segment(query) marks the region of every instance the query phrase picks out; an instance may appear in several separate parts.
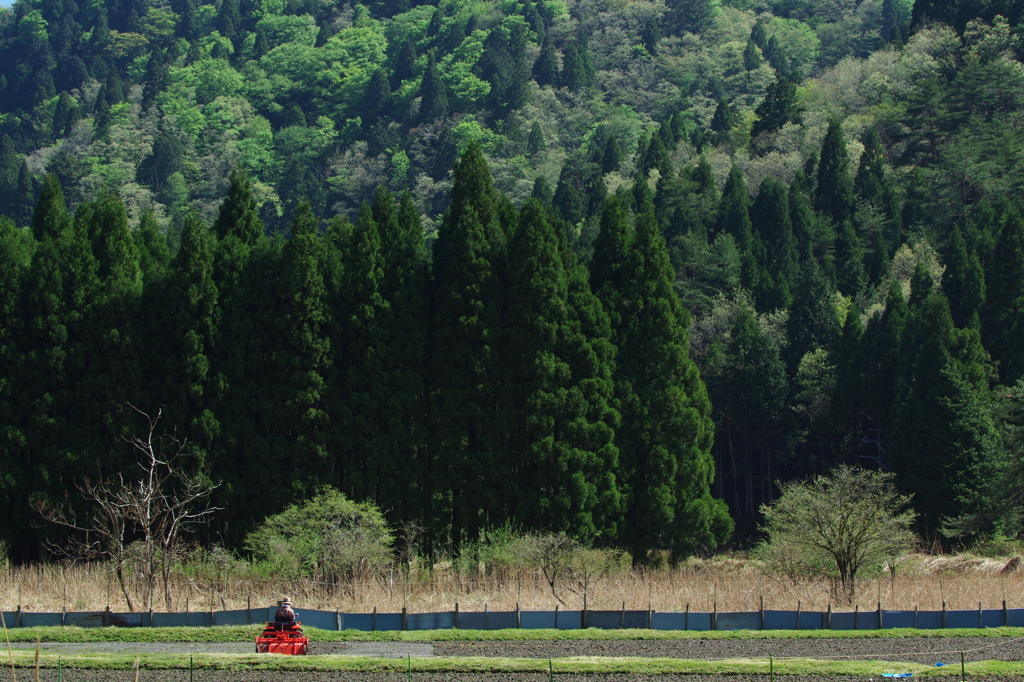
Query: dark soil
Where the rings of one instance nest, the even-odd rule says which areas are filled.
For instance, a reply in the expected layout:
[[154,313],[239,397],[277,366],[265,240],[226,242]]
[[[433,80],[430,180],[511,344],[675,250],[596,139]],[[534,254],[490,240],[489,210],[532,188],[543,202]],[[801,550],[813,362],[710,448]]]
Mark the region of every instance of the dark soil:
[[961,651],[965,653],[966,661],[996,660],[1024,661],[1024,638],[918,638],[896,639],[837,639],[679,640],[552,641],[478,642],[448,642],[434,643],[434,656],[475,656],[521,658],[594,657],[665,657],[689,659],[714,659],[786,657],[813,658],[848,658],[854,660],[883,660],[959,664]]

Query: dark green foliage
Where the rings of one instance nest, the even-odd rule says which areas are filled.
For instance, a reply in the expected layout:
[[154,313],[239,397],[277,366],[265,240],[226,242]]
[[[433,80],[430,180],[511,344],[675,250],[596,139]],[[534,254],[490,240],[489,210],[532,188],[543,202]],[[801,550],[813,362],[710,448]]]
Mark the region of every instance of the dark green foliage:
[[774,133],[781,129],[785,124],[790,122],[799,123],[801,119],[801,109],[797,99],[796,84],[780,74],[774,83],[768,86],[764,100],[755,110],[757,118],[751,130],[751,136],[755,138],[764,133]]
[[743,61],[744,67],[747,71],[751,71],[760,67],[762,60],[761,52],[752,38],[747,41],[743,54]]
[[[384,70],[376,69],[371,77],[366,87],[361,116],[365,129],[373,125],[382,125],[387,128],[386,119],[390,117],[393,105],[391,88]],[[386,121],[379,121],[382,116]]]
[[562,69],[560,77],[561,85],[574,92],[587,87],[591,84],[592,78],[591,68],[588,60],[586,46],[573,41],[564,49]]
[[529,77],[529,73],[523,63],[524,36],[513,31],[508,33],[503,28],[494,28],[484,42],[484,53],[478,66],[480,70],[481,77],[491,85],[488,104],[496,118],[503,118],[524,103],[526,94],[525,85]]
[[51,174],[46,177],[43,183],[39,199],[36,205],[31,226],[33,235],[38,242],[47,239],[56,239],[64,232],[72,220],[68,213],[60,183],[56,176]]
[[1024,349],[1020,341],[1024,332],[1024,220],[1015,208],[1011,208],[1006,214],[996,247],[986,289],[986,298],[982,323],[983,337],[995,360],[999,362],[1000,377],[1004,383],[1011,385],[1024,375]]
[[806,353],[821,347],[832,354],[836,349],[841,331],[832,296],[822,272],[814,259],[809,257],[801,265],[801,269],[793,290],[793,302],[788,323],[788,333],[790,344],[788,351],[788,363],[791,368],[795,368]]
[[445,454],[434,471],[442,477],[458,476],[462,483],[453,489],[436,522],[451,527],[451,540],[457,548],[464,538],[475,538],[485,522],[483,514],[498,511],[499,500],[495,487],[504,483],[504,472],[496,468],[496,441],[501,432],[489,407],[494,404],[499,370],[495,353],[500,336],[500,292],[495,265],[499,265],[497,237],[502,233],[491,176],[479,146],[472,143],[455,167],[452,200],[434,246],[433,333],[432,374],[434,378],[432,409],[436,447]]
[[532,69],[532,76],[539,86],[556,86],[561,82],[561,78],[556,51],[550,37],[546,36],[539,56],[535,62]]
[[222,239],[229,236],[235,237],[247,246],[252,247],[263,233],[263,226],[258,215],[258,208],[252,193],[251,183],[246,174],[241,168],[235,168],[231,173],[228,193],[220,208],[218,217],[213,227],[215,233]]
[[193,430],[203,447],[209,447],[219,427],[210,409],[213,404],[211,365],[210,358],[217,339],[221,313],[218,303],[219,293],[214,278],[214,260],[216,241],[210,230],[194,212],[186,216],[182,229],[181,244],[174,263],[174,272],[170,293],[176,347],[174,355],[178,360],[173,370],[178,392],[169,415],[176,423],[184,423],[191,418]]
[[850,220],[846,220],[839,227],[835,244],[836,270],[837,285],[840,292],[849,297],[856,297],[860,295],[866,284],[866,276],[864,266],[864,251],[860,240]]
[[841,124],[836,118],[829,121],[829,126],[823,141],[817,169],[817,178],[815,198],[815,208],[838,224],[851,217],[854,204],[853,184],[849,172],[849,159]]
[[687,332],[689,317],[672,288],[673,275],[666,248],[652,211],[646,210],[637,217],[636,233],[625,254],[624,262],[611,264],[624,281],[621,298],[605,298],[606,306],[613,311],[613,340],[619,348],[615,389],[621,405],[622,425],[615,435],[621,458],[627,510],[621,534],[636,563],[646,562],[652,550],[667,546],[677,558],[685,556],[700,547],[714,547],[731,534],[732,524],[723,504],[709,495],[714,466],[709,452],[712,439],[711,406],[696,367],[688,355]]
[[777,297],[772,303],[771,308],[787,308],[790,301],[789,290],[797,276],[799,268],[799,257],[797,241],[794,235],[790,213],[788,193],[784,185],[768,177],[762,183],[757,197],[751,209],[752,225],[764,244],[766,255],[766,266],[768,273],[772,278],[778,291]]
[[667,4],[669,11],[666,18],[669,29],[672,33],[678,33],[682,31],[693,33],[702,33],[710,27],[718,10],[718,2],[714,0],[673,0]]
[[544,135],[539,123],[535,121],[531,127],[527,143],[527,150],[531,155],[535,155],[545,149],[546,145]]
[[441,79],[432,53],[431,53],[421,86],[421,99],[419,121],[424,122],[430,122],[449,114],[449,105],[447,93],[447,88]]
[[726,133],[738,123],[738,114],[735,106],[723,101],[719,101],[715,110],[711,123],[711,130],[720,134]]
[[917,309],[912,310],[902,337],[891,450],[891,462],[905,491],[913,494],[925,537],[938,537],[958,518],[976,513],[981,510],[983,484],[992,477],[991,462],[997,439],[993,425],[981,402],[982,391],[988,387],[976,384],[979,357],[969,349],[976,341],[976,332],[955,330],[945,297],[940,293],[928,293]]
[[[561,249],[559,234],[544,208],[534,200],[522,209],[519,226],[509,243],[510,305],[505,313],[503,336],[505,377],[502,399],[508,419],[508,452],[514,453],[510,480],[517,502],[516,517],[526,528],[553,529],[585,541],[592,541],[602,528],[595,521],[616,516],[615,464],[616,454],[612,439],[616,416],[608,405],[612,394],[611,357],[606,320],[589,318],[601,314],[595,299],[585,300],[589,292],[574,285],[574,302],[586,303],[583,320],[569,306],[571,273],[578,271],[571,251]],[[584,332],[582,323],[599,325],[604,331],[604,338],[590,340]]]
[[949,300],[951,311],[955,325],[961,328],[969,327],[978,328],[985,300],[985,286],[984,271],[976,252],[969,252],[959,226],[954,226],[947,249],[948,254],[946,258],[948,265],[943,278],[943,289]]

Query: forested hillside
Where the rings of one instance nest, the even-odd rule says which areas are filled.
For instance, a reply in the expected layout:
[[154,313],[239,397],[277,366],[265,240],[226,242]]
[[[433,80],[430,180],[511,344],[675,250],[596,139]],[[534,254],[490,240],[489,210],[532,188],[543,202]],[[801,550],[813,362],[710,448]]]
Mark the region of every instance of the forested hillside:
[[354,4],[324,0],[108,0],[20,0],[0,14],[0,482],[13,557],[34,558],[52,534],[29,503],[77,501],[76,482],[116,475],[131,455],[122,438],[141,429],[137,406],[196,443],[222,509],[204,533],[235,548],[258,521],[326,485],[380,505],[391,523],[423,538],[422,551],[436,557],[507,522],[628,549],[638,563],[665,549],[676,558],[756,536],[760,505],[774,499],[775,484],[848,462],[895,471],[929,541],[951,542],[1022,533],[1021,426],[1024,391],[1024,50],[1019,3],[882,0],[441,0],[436,6],[403,0]]

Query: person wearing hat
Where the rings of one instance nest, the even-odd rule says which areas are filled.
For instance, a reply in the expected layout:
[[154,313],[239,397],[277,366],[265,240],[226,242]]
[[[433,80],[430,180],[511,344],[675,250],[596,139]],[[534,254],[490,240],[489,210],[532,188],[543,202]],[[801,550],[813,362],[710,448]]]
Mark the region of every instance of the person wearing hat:
[[296,622],[296,613],[292,608],[290,600],[286,597],[282,601],[276,611],[275,616],[275,623],[286,623],[288,624]]

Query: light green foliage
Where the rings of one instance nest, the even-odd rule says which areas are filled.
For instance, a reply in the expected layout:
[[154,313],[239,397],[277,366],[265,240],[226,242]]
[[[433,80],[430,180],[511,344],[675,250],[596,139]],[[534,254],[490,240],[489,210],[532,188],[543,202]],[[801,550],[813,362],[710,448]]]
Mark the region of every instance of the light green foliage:
[[504,137],[496,134],[482,125],[472,117],[467,117],[452,129],[460,155],[464,153],[469,144],[473,142],[478,142],[483,150],[488,153],[494,153],[499,145],[505,141]]
[[911,498],[897,494],[892,475],[841,465],[827,475],[820,475],[806,481],[793,481],[782,484],[780,497],[773,504],[761,506],[765,520],[764,529],[768,537],[758,548],[758,555],[773,568],[794,576],[830,577],[834,582],[836,592],[851,602],[855,595],[857,579],[876,572],[912,546],[916,539],[911,529],[914,522],[914,512],[906,510]]
[[314,45],[318,29],[315,19],[308,14],[298,15],[285,15],[269,14],[260,19],[256,24],[255,31],[260,32],[266,37],[268,45],[272,49],[287,43],[294,43],[299,46],[310,47]]
[[814,67],[820,55],[821,47],[821,41],[810,26],[803,22],[796,19],[787,19],[775,17],[768,24],[768,35],[777,39],[796,69],[806,77]]
[[472,35],[467,37],[457,49],[438,62],[438,68],[445,83],[453,95],[453,103],[458,109],[472,110],[478,108],[491,90],[490,84],[477,77],[472,71],[483,54],[483,43],[486,33],[482,31],[477,31]]
[[220,97],[229,97],[234,95],[242,88],[243,82],[241,77],[230,65],[227,60],[219,59],[209,59],[198,62],[191,67],[187,67],[183,76],[185,84],[194,88],[197,102],[201,104],[207,104]]
[[271,574],[297,579],[303,577],[321,580],[353,580],[372,577],[390,563],[393,534],[380,511],[373,504],[352,502],[339,492],[327,489],[304,503],[292,505],[279,514],[266,518],[256,530],[246,536],[246,547],[260,560],[265,562]]

